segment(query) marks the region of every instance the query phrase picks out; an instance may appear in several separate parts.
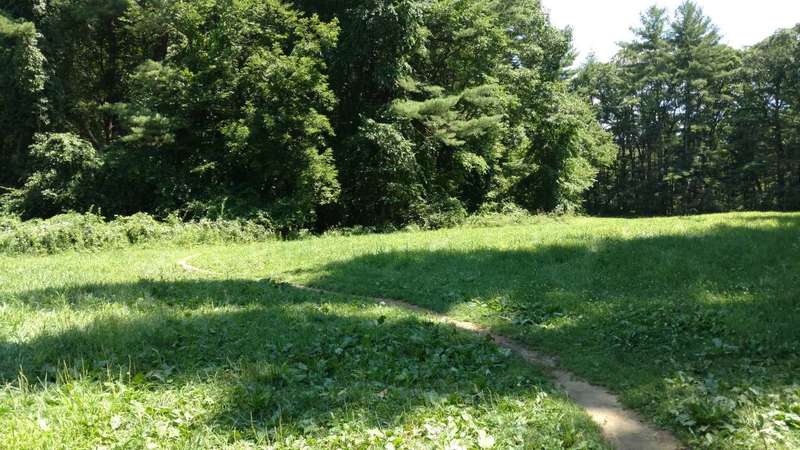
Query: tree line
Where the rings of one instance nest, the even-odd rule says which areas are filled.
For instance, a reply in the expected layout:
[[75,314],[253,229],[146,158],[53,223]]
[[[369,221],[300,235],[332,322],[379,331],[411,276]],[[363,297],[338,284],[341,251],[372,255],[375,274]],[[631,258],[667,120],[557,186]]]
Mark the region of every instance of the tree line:
[[736,50],[722,44],[719,30],[694,2],[685,2],[671,15],[664,9],[652,7],[643,14],[633,41],[624,43],[611,63],[588,61],[573,80],[573,87],[593,104],[599,121],[612,134],[619,150],[614,165],[601,169],[598,182],[587,196],[587,208],[594,212],[608,214],[685,214],[734,210],[796,210],[800,208],[800,26],[780,31],[746,50]]
[[575,73],[570,32],[553,26],[537,0],[0,0],[0,180],[3,208],[28,217],[46,217],[66,211],[98,211],[108,216],[145,212],[189,218],[228,216],[254,218],[280,229],[323,228],[339,225],[446,225],[470,213],[523,208],[532,211],[588,211],[600,213],[665,214],[728,209],[796,208],[798,204],[798,30],[785,30],[746,52],[724,47],[711,23],[692,2],[685,3],[671,22],[664,11],[651,8],[636,36],[611,63],[588,62]]

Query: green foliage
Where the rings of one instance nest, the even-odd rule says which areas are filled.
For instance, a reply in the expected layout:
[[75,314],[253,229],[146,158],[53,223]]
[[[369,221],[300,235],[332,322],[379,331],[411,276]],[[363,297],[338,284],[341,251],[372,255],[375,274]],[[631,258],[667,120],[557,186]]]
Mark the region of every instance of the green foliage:
[[800,208],[800,113],[800,74],[796,69],[800,63],[800,24],[792,29],[782,30],[745,52],[737,91],[735,95],[736,108],[733,112],[733,130],[729,139],[735,188],[733,194],[736,201],[751,209],[777,209],[792,210]]
[[573,81],[573,86],[594,103],[596,115],[615,138],[619,153],[615,165],[600,172],[598,185],[589,195],[590,210],[594,212],[632,214],[678,214],[739,209],[792,209],[797,207],[796,123],[798,98],[790,86],[796,86],[797,45],[797,31],[785,30],[748,50],[740,52],[721,44],[718,30],[693,1],[682,3],[671,19],[665,10],[653,7],[644,13],[634,41],[625,43],[613,62],[604,64],[589,60]]
[[413,143],[407,139],[395,125],[379,123],[367,119],[356,135],[348,144],[349,150],[340,161],[350,169],[343,176],[343,197],[348,203],[345,207],[351,211],[358,211],[359,217],[368,218],[374,224],[382,225],[413,222],[418,218],[420,209],[424,204],[423,196],[422,174]]
[[392,105],[391,114],[410,141],[414,142],[415,155],[421,169],[421,177],[426,193],[426,203],[434,205],[436,197],[449,197],[462,204],[456,209],[464,209],[465,205],[474,211],[484,200],[493,174],[504,151],[500,141],[504,130],[502,113],[504,105],[508,98],[501,87],[496,85],[484,85],[464,90],[456,95],[443,96],[435,94],[440,90],[427,87],[422,88],[433,93],[432,98],[421,100],[399,100]]
[[[175,23],[172,32],[181,38],[162,61],[142,64],[131,76],[130,102],[112,105],[109,110],[117,117],[123,130],[120,137],[109,150],[115,170],[129,174],[128,182],[150,188],[149,204],[140,209],[179,208],[192,200],[224,194],[248,199],[254,206],[268,209],[286,229],[297,229],[314,223],[316,208],[334,203],[338,198],[339,187],[331,151],[325,143],[332,131],[325,113],[333,106],[334,98],[327,87],[324,63],[319,56],[336,41],[336,28],[312,18],[303,18],[279,2],[220,2],[175,2],[170,8],[188,20]],[[131,175],[131,166],[140,165],[143,158],[151,163]]]
[[33,135],[46,119],[46,104],[42,96],[47,78],[44,65],[46,61],[38,46],[36,27],[32,23],[13,20],[6,17],[0,8],[0,87],[0,168],[0,186],[18,186],[28,167],[29,162],[26,149],[32,142]]
[[[434,1],[419,11],[425,32],[420,32],[403,61],[409,70],[392,72],[396,89],[381,94],[382,106],[373,113],[366,112],[368,120],[389,126],[409,145],[415,164],[404,168],[408,191],[380,186],[380,178],[370,182],[377,190],[383,204],[392,202],[404,208],[392,220],[413,220],[423,224],[440,222],[437,211],[464,211],[474,213],[487,203],[518,202],[530,210],[580,210],[584,193],[594,181],[598,167],[608,163],[614,147],[587,108],[580,105],[582,100],[567,94],[562,77],[565,66],[569,64],[569,35],[551,26],[537,1]],[[337,156],[345,193],[370,192],[361,176],[367,165],[377,163],[350,152],[347,143]],[[382,206],[365,204],[363,195],[345,202],[351,220],[357,223],[380,223],[387,220],[388,214],[369,215]],[[391,191],[400,196],[395,200],[387,202]],[[359,122],[360,117],[352,116],[347,123]],[[417,197],[418,209],[408,200]],[[358,183],[359,187],[347,187],[349,182]],[[354,134],[364,133],[364,126]]]
[[[311,0],[297,0],[296,4],[302,10],[318,15],[327,20],[335,20],[340,24],[341,33],[336,47],[330,51],[327,58],[330,68],[330,84],[338,99],[333,121],[340,145],[349,139],[361,125],[361,115],[371,119],[398,95],[400,79],[411,75],[411,61],[425,53],[425,41],[429,33],[425,27],[424,18],[429,8],[429,3],[417,0],[349,0],[330,2]],[[337,153],[345,153],[348,148],[336,146]]]
[[12,206],[29,217],[47,217],[60,213],[96,204],[97,194],[91,190],[95,176],[102,169],[102,160],[90,143],[72,134],[44,134],[35,136],[35,142],[29,147],[32,172],[23,187],[8,194],[7,199]]
[[416,224],[428,227],[456,223],[488,203],[518,202],[532,210],[576,210],[609,149],[598,126],[581,118],[580,101],[565,94],[564,70],[571,62],[569,34],[552,26],[537,0],[352,0],[340,2],[225,0],[186,1],[182,0],[64,0],[0,5],[31,23],[9,21],[4,27],[24,28],[26,38],[7,45],[29,56],[3,70],[0,76],[26,80],[28,97],[3,100],[24,112],[6,108],[8,128],[26,123],[7,135],[4,157],[16,165],[2,182],[14,188],[43,185],[28,159],[33,132],[70,133],[93,146],[101,163],[94,176],[73,177],[74,190],[102,193],[91,198],[67,198],[48,208],[17,202],[4,208],[21,208],[27,216],[46,216],[70,209],[85,211],[95,206],[109,216],[146,212],[165,217],[172,213],[195,218],[214,213],[224,203],[228,216],[258,217],[286,233],[344,225],[378,226]]
[[275,232],[259,223],[251,221],[213,220],[205,219],[193,222],[183,222],[173,217],[168,221],[159,221],[149,215],[142,213],[126,217],[118,217],[109,221],[96,214],[66,213],[45,220],[37,219],[22,222],[18,217],[0,215],[0,254],[52,254],[72,250],[82,251],[87,250],[93,251],[111,248],[122,248],[135,245],[183,245],[250,242],[269,240],[277,237]]
[[[790,209],[800,204],[797,122],[796,30],[786,30],[743,53],[721,44],[718,31],[695,3],[687,0],[672,16],[655,6],[646,11],[633,41],[624,44],[613,63],[590,61],[573,77],[569,68],[573,61],[570,32],[553,26],[538,0],[352,0],[332,2],[268,0],[66,0],[37,2],[0,1],[0,84],[4,87],[0,102],[0,163],[11,169],[0,173],[0,186],[14,190],[54,192],[48,204],[7,196],[3,208],[20,210],[27,216],[45,216],[71,209],[86,211],[96,207],[109,217],[146,212],[163,218],[173,214],[194,218],[213,216],[256,218],[287,234],[345,226],[427,226],[455,223],[487,206],[514,203],[531,212],[584,211],[621,214],[673,214],[736,209]],[[45,179],[34,161],[34,134],[70,134],[95,148],[97,167],[82,174],[66,173],[57,180]]]
[[519,114],[527,119],[522,126],[529,150],[523,153],[521,163],[517,163],[513,173],[519,178],[518,184],[512,187],[515,199],[523,206],[531,210],[571,212],[581,209],[584,192],[594,184],[599,169],[609,165],[616,154],[616,148],[611,141],[611,136],[596,123],[588,105],[574,95],[565,91],[564,86],[559,84],[541,91],[541,86],[520,80],[520,91],[527,96],[542,96],[547,100],[547,115],[543,117],[534,111],[524,111]]

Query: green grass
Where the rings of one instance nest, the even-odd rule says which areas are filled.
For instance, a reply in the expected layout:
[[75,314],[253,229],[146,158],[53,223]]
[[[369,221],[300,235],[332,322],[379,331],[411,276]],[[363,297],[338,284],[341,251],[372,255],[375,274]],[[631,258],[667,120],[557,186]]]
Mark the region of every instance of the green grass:
[[[624,402],[655,422],[676,431],[690,446],[714,448],[800,448],[800,214],[744,214],[658,219],[532,218],[518,225],[341,237],[185,249],[141,250],[0,259],[0,373],[7,385],[0,395],[0,446],[45,447],[144,446],[149,443],[170,447],[274,445],[278,447],[443,447],[455,441],[468,448],[478,446],[479,431],[496,438],[496,447],[574,448],[603,446],[596,429],[581,412],[551,388],[544,375],[480,339],[356,297],[307,294],[268,280],[289,281],[350,293],[401,299],[459,318],[475,321],[558,357],[562,366],[619,394]],[[181,274],[174,261],[197,252],[193,264],[216,271],[221,275]]]
[[459,318],[478,322],[559,357],[562,365],[591,381],[611,388],[629,405],[657,423],[677,431],[692,446],[716,448],[800,448],[800,214],[747,214],[634,220],[585,218],[535,219],[526,224],[496,228],[466,228],[437,231],[320,239],[208,250],[196,263],[232,276],[281,279],[351,293],[403,299]]
[[[0,448],[16,449],[63,448],[377,448],[476,448],[494,443],[494,448],[607,448],[587,416],[556,391],[543,374],[487,341],[402,311],[345,296],[311,294],[261,280],[251,272],[229,277],[209,277],[184,273],[175,263],[191,250],[128,250],[95,254],[75,253],[43,257],[0,257]],[[210,255],[227,250],[207,248]]]

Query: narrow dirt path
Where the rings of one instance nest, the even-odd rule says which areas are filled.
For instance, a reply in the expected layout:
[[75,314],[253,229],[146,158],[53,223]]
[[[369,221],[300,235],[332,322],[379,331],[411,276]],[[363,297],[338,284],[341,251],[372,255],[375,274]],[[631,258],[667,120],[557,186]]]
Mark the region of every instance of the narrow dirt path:
[[[295,289],[314,293],[354,297],[368,299],[375,302],[421,314],[436,322],[450,325],[477,335],[490,337],[496,345],[514,352],[529,363],[548,369],[555,379],[556,383],[577,404],[584,408],[592,419],[599,425],[606,440],[619,450],[677,450],[685,448],[672,434],[647,423],[636,413],[623,407],[616,397],[604,388],[587,383],[565,370],[559,368],[555,358],[529,349],[509,338],[492,333],[486,328],[470,322],[460,321],[421,307],[402,301],[327,290],[289,283],[280,283]],[[210,275],[222,275],[215,272],[192,266],[189,262],[198,255],[193,255],[178,261],[178,265],[187,272]]]

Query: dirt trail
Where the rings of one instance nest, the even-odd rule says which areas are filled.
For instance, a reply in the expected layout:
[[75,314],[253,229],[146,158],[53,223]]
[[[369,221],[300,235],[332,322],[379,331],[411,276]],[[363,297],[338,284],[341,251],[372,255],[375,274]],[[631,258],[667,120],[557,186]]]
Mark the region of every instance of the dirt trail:
[[[569,372],[559,368],[555,358],[529,349],[508,338],[492,333],[487,329],[471,322],[460,321],[424,308],[402,301],[327,290],[289,283],[281,283],[295,289],[316,293],[364,298],[382,304],[422,314],[437,322],[447,324],[483,336],[488,336],[499,346],[515,353],[531,364],[547,368],[555,379],[556,383],[577,404],[584,408],[592,419],[599,425],[606,440],[619,450],[677,450],[685,448],[672,434],[647,423],[636,413],[623,407],[615,396],[604,388],[587,383]],[[192,266],[189,262],[198,255],[193,255],[178,261],[178,265],[187,272],[211,275],[221,274]]]

